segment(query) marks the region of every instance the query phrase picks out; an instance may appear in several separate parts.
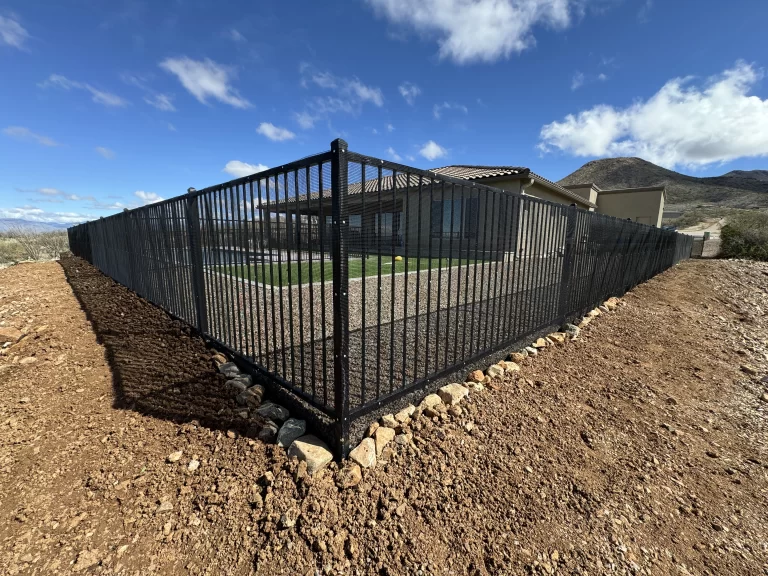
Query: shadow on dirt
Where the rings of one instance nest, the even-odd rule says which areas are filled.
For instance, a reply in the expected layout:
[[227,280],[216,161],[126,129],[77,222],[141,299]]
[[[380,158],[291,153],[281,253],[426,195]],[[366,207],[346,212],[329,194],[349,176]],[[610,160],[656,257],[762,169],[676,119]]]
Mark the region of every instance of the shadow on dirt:
[[180,423],[196,420],[203,426],[220,430],[234,429],[243,434],[254,435],[256,423],[236,417],[235,392],[225,386],[226,378],[215,369],[211,358],[214,353],[185,323],[173,319],[160,309],[111,279],[81,258],[71,257],[59,260],[74,293],[92,326],[99,343],[104,346],[113,377],[114,407],[134,410],[140,413]]

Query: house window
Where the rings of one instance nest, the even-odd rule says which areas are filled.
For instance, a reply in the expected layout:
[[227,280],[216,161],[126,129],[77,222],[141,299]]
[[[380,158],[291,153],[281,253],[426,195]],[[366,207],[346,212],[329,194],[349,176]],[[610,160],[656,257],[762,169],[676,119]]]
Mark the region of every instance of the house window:
[[477,238],[479,209],[479,198],[464,198],[452,200],[437,200],[432,202],[431,213],[431,237],[436,238],[465,238],[472,239]]

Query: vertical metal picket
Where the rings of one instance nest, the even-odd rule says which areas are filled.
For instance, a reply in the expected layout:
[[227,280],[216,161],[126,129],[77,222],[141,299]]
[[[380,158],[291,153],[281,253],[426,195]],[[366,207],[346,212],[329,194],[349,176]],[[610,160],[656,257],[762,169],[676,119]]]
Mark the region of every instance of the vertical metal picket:
[[336,451],[339,458],[346,458],[349,448],[349,313],[348,290],[349,281],[348,256],[349,223],[348,210],[348,178],[347,143],[341,139],[336,139],[331,144],[332,241],[333,304],[334,380],[334,404],[337,431],[336,438],[337,442]]
[[199,211],[197,195],[186,197],[186,215],[189,246],[192,264],[192,284],[197,320],[197,328],[200,333],[208,333],[208,324],[205,294],[205,287]]
[[565,323],[569,310],[569,296],[571,292],[571,283],[575,244],[577,209],[576,204],[571,204],[566,211],[567,217],[565,247],[561,283],[559,309],[559,321],[561,325]]

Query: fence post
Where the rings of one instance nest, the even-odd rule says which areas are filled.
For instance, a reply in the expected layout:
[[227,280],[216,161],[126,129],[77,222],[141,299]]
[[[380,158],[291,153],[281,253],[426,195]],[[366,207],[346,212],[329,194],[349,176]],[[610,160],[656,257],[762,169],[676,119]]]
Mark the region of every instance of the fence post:
[[191,261],[191,280],[197,318],[197,328],[200,333],[208,333],[208,325],[205,292],[204,269],[201,238],[199,210],[196,196],[192,195],[195,191],[190,188],[189,195],[186,199],[186,215]]
[[569,300],[571,289],[572,272],[575,248],[575,241],[577,210],[576,205],[574,203],[566,209],[567,217],[565,247],[561,281],[559,309],[559,321],[561,326],[565,323],[568,313],[572,312],[569,308]]
[[349,224],[347,199],[348,189],[348,170],[347,155],[348,143],[341,139],[336,139],[331,144],[332,240],[333,301],[334,385],[334,404],[336,415],[336,450],[338,458],[346,458],[349,447],[349,337],[348,286],[349,282],[348,257]]

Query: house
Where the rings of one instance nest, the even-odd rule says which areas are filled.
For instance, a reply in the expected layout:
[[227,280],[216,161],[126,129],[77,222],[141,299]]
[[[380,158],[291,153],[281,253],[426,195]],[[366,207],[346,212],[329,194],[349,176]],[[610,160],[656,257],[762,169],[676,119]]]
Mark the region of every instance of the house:
[[664,213],[664,207],[666,199],[666,188],[663,186],[602,190],[594,183],[581,184],[564,186],[568,190],[577,194],[597,205],[597,212],[640,223],[660,227]]
[[[436,175],[466,181],[466,185],[420,177],[406,172],[381,176],[367,170],[365,177],[350,170],[347,201],[351,252],[409,254],[422,256],[502,259],[512,256],[530,256],[540,253],[562,253],[567,223],[566,207],[572,206],[649,224],[660,225],[663,208],[664,188],[601,190],[594,184],[564,187],[539,175],[524,167],[452,165],[429,170]],[[330,246],[331,194],[327,189],[319,193],[301,194],[272,202],[268,209],[263,203],[261,209],[273,215],[271,219],[282,231],[273,246],[324,246]],[[474,183],[522,194],[522,200],[512,203]],[[524,201],[527,196],[549,201],[545,203]],[[534,236],[546,240],[533,242],[527,240]]]

